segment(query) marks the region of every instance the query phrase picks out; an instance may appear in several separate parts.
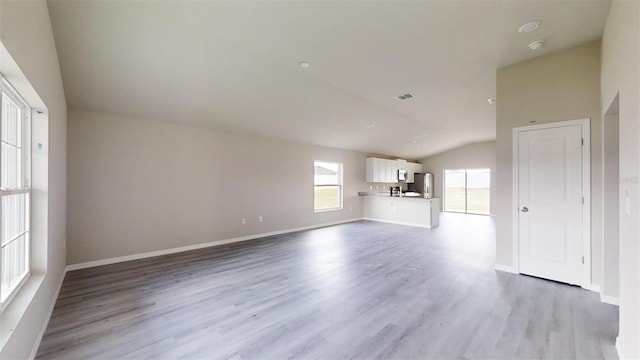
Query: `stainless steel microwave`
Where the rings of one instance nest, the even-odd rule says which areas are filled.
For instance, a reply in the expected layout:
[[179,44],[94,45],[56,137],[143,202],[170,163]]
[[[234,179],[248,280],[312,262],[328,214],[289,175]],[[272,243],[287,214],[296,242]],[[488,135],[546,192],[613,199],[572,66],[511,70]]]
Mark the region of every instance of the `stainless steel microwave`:
[[406,181],[407,179],[407,170],[401,169],[399,169],[398,172],[398,181]]

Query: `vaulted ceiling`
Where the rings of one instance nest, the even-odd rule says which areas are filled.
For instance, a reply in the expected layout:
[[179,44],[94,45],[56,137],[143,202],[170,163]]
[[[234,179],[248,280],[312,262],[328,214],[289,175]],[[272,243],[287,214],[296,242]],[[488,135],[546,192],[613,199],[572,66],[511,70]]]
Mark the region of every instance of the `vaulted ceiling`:
[[[134,1],[49,1],[49,5],[68,104],[74,108],[245,133],[274,138],[416,159],[469,143],[495,139],[495,107],[486,101],[495,95],[495,69],[601,38],[610,1],[509,1],[363,2],[358,1],[294,2]],[[519,34],[518,27],[529,20],[542,20],[539,30]],[[536,52],[529,49],[528,43],[542,38],[546,44]],[[415,97],[400,101],[397,96],[408,93]],[[299,62],[309,62],[309,68],[300,68]]]

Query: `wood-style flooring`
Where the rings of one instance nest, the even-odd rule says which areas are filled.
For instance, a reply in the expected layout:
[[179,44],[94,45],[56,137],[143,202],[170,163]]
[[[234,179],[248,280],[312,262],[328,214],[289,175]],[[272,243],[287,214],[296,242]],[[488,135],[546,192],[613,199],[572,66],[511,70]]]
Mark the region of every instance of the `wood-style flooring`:
[[38,359],[175,359],[336,359],[517,358],[584,359],[616,358],[614,344],[618,323],[617,307],[600,303],[597,294],[580,288],[526,276],[494,271],[495,227],[491,217],[456,214],[443,214],[440,228],[428,229],[363,221],[165,256],[69,272],[66,276],[51,319],[37,354]]

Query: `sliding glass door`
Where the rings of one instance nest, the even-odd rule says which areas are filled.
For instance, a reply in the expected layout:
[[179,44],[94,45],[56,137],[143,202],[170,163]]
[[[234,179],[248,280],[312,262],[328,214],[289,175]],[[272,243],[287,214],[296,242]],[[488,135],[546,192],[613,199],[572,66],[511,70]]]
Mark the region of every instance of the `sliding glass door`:
[[444,211],[490,215],[490,169],[463,169],[461,170],[444,170]]
[[453,212],[466,212],[466,170],[445,170],[444,177],[444,183],[445,187],[444,192],[444,211]]

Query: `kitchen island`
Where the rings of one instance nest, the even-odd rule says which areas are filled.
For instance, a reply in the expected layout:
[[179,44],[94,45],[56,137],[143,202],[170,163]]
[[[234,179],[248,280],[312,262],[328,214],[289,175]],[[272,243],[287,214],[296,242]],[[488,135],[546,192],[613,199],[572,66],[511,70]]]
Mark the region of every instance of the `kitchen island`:
[[363,205],[364,219],[367,220],[428,228],[439,226],[440,198],[435,198],[428,199],[420,197],[404,197],[385,195],[366,193],[359,193],[363,198]]

